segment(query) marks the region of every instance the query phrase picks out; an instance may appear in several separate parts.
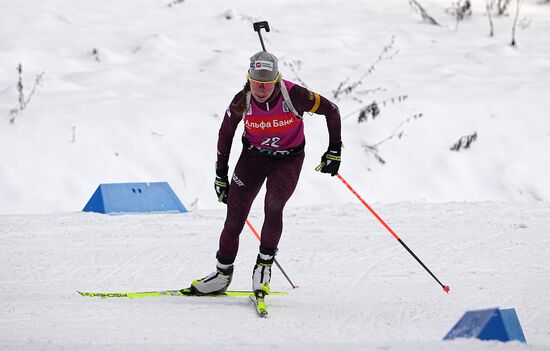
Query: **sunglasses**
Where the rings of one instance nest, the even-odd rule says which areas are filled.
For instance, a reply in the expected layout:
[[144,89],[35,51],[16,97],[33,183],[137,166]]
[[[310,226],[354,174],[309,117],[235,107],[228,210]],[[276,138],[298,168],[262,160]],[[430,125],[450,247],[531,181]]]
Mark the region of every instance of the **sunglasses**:
[[275,79],[270,81],[262,81],[254,80],[250,75],[250,73],[248,73],[248,79],[250,83],[252,88],[256,89],[260,87],[260,86],[264,86],[264,88],[268,89],[275,85],[278,81],[280,77],[279,76],[279,72],[277,75]]

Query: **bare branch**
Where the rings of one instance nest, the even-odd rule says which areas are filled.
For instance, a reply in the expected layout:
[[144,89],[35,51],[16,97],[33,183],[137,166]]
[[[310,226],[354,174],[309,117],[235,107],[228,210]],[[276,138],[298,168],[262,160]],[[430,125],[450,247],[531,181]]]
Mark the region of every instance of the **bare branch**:
[[14,123],[16,119],[21,113],[27,107],[36,91],[38,86],[41,84],[42,78],[45,73],[46,72],[42,72],[35,77],[35,81],[27,98],[25,98],[24,88],[23,81],[23,72],[22,66],[21,62],[16,68],[18,75],[17,87],[18,93],[18,106],[10,111],[9,116],[10,114],[10,124]]
[[306,88],[308,88],[307,84],[299,77],[299,72],[301,68],[301,64],[302,64],[301,60],[292,60],[292,61],[282,63],[286,66],[289,67],[292,72],[294,75],[295,80],[301,85]]
[[450,149],[450,150],[455,151],[459,151],[462,149],[468,149],[471,145],[473,142],[477,140],[477,132],[474,132],[474,133],[470,135],[462,136]]
[[399,50],[397,50],[390,52],[392,50],[395,43],[395,36],[391,36],[390,43],[385,46],[379,56],[363,75],[361,75],[359,79],[349,84],[347,83],[350,81],[350,77],[347,78],[342,82],[338,85],[337,89],[333,91],[333,98],[338,99],[343,94],[350,94],[356,90],[362,83],[364,79],[375,71],[375,67],[383,60],[389,60],[396,56]]
[[439,26],[439,24],[434,18],[430,16],[424,8],[415,0],[409,0],[409,3],[417,8],[421,15],[424,22],[429,23],[427,24],[435,25]]
[[407,118],[400,123],[392,132],[389,136],[385,138],[374,144],[372,145],[376,147],[377,147],[390,140],[396,137],[400,139],[404,135],[404,131],[400,129],[402,128],[402,126],[412,121],[423,117],[423,113],[418,113],[420,114],[416,114],[411,117]]

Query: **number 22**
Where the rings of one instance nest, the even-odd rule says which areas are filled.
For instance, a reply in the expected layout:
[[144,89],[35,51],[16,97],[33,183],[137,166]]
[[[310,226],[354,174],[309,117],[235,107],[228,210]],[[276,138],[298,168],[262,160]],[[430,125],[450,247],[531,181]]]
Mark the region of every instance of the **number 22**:
[[280,138],[278,137],[272,137],[270,138],[266,138],[261,142],[261,146],[262,145],[270,146],[276,148],[280,147],[281,146],[277,144],[280,140]]

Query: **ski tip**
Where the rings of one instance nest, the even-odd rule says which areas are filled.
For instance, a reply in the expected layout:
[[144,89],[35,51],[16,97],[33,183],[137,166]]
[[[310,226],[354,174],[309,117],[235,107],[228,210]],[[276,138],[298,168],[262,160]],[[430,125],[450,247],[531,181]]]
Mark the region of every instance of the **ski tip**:
[[450,291],[450,287],[447,285],[446,284],[443,288],[444,292],[448,294]]

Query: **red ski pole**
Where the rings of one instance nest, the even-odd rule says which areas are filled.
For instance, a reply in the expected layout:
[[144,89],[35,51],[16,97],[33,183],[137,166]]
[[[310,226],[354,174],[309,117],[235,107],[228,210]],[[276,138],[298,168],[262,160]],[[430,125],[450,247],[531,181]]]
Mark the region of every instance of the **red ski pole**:
[[[293,283],[288,276],[282,267],[276,259],[274,257],[274,262],[283,274],[287,280],[291,285],[293,289],[299,288],[298,287],[298,286],[293,284]],[[261,237],[248,219],[246,219],[246,223],[256,238],[261,242]]]
[[445,293],[449,293],[450,287],[441,283],[440,281],[413,252],[399,237],[389,226],[366,202],[340,174],[335,174],[342,182],[359,200],[374,216],[392,235],[417,261],[437,282],[443,289]]

